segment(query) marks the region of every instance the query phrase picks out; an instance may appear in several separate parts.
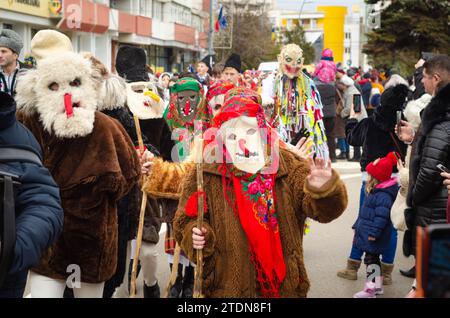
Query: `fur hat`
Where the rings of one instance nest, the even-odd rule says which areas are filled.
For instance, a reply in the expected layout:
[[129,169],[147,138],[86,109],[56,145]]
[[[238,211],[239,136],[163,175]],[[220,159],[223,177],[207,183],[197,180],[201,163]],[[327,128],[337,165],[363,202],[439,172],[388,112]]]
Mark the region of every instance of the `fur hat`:
[[387,156],[383,158],[379,158],[369,164],[366,168],[367,173],[369,174],[380,182],[383,182],[388,180],[391,178],[393,167],[397,165],[397,161],[400,156],[397,152],[390,152]]
[[19,34],[12,30],[7,29],[3,29],[1,30],[0,31],[0,47],[6,47],[10,49],[14,52],[18,54],[19,54],[23,47],[23,42]]
[[132,46],[121,46],[118,51],[116,59],[116,69],[118,74],[129,82],[145,81],[145,82],[149,81],[149,78],[146,66],[146,55],[145,51],[141,48]]
[[38,31],[31,41],[31,55],[35,58],[37,62],[49,56],[54,55],[65,52],[73,52],[73,49],[71,41],[66,35],[60,32],[53,30],[47,29]]
[[234,53],[230,55],[230,56],[227,60],[224,68],[230,67],[235,68],[240,74],[241,70],[241,59],[239,55]]

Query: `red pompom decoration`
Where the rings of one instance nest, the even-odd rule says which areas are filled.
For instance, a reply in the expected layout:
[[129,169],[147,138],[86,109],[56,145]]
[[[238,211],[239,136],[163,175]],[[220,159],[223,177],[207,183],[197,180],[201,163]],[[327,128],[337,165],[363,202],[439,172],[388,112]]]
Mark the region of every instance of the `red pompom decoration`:
[[207,211],[206,195],[205,192],[201,191],[196,191],[191,195],[186,204],[185,209],[185,213],[188,217],[193,218],[197,217],[198,213],[198,200],[200,195],[204,196],[203,197],[204,211],[205,215]]

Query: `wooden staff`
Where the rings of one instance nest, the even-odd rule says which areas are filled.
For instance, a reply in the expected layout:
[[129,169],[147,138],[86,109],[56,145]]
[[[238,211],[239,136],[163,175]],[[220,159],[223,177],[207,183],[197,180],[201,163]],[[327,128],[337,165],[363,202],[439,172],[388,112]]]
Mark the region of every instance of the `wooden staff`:
[[[203,148],[203,139],[199,137],[199,148],[197,154],[196,171],[197,169],[197,190],[199,194],[198,197],[198,209],[197,224],[197,228],[201,230],[203,226],[204,210],[204,198],[202,194],[203,192],[203,168],[202,164]],[[194,286],[193,298],[203,298],[202,291],[203,262],[203,250],[199,249],[197,252],[197,259],[195,271]]]
[[[142,198],[138,230],[136,241],[136,248],[134,257],[133,261],[131,282],[130,293],[130,298],[136,298],[136,289],[137,269],[142,241],[143,228],[144,222],[145,213],[147,201],[147,196],[146,192],[142,188]],[[142,156],[144,152],[144,147],[140,125],[138,117],[135,115],[133,115],[135,123],[138,140],[140,155]]]
[[164,297],[162,298],[168,298],[170,291],[170,290],[175,283],[178,275],[178,268],[181,249],[178,243],[177,242],[175,248],[174,252],[174,256],[173,261],[171,274],[169,280]]

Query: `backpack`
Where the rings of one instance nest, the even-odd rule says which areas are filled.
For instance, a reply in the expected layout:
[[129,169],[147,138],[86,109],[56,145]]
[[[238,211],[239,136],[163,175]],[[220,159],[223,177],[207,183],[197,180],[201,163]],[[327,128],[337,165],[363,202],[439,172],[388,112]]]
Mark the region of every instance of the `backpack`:
[[[19,176],[3,171],[0,165],[0,288],[6,278],[14,257],[15,244],[16,240],[16,230],[15,219],[16,215],[15,208],[15,195],[19,187],[20,187]],[[42,166],[41,160],[37,154],[32,151],[20,148],[0,146],[0,163],[20,162],[23,163],[33,163]]]

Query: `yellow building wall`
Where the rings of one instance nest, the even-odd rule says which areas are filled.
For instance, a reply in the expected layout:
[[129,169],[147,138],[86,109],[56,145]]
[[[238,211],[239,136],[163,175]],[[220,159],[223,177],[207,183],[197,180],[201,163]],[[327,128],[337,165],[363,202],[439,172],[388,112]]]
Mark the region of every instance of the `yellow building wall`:
[[324,33],[324,49],[329,48],[333,50],[334,54],[334,59],[335,63],[343,62],[344,58],[344,27],[345,17],[347,13],[347,7],[341,6],[318,6],[316,10],[320,12],[324,12],[324,18],[317,21],[317,25],[322,25]]

